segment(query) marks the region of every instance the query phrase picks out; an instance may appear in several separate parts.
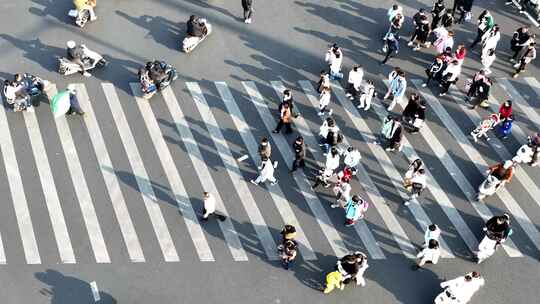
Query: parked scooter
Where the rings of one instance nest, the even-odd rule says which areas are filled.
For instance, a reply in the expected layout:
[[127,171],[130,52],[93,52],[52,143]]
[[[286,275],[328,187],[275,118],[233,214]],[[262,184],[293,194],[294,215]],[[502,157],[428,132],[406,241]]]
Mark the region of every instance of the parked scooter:
[[533,157],[535,153],[540,153],[540,145],[537,144],[533,142],[532,138],[528,135],[527,142],[527,143],[523,145],[517,150],[516,154],[512,160],[516,163],[526,163],[535,166],[537,162],[534,162],[534,157]]
[[199,19],[200,25],[202,26],[206,29],[205,33],[202,37],[194,36],[189,36],[189,35],[185,37],[182,43],[182,48],[183,52],[188,53],[192,51],[203,41],[212,33],[212,27],[210,23],[208,23],[206,19]]
[[[93,70],[95,68],[101,68],[105,67],[108,63],[103,57],[103,56],[95,52],[90,50],[83,44],[80,46],[84,49],[85,58],[83,59],[83,63],[87,71]],[[59,73],[63,75],[71,75],[76,73],[81,72],[81,67],[77,64],[64,57],[59,57]]]

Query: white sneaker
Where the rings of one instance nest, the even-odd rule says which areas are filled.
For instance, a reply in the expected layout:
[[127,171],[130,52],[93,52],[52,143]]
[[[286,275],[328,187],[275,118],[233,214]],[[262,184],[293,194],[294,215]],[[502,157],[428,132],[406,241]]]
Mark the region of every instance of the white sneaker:
[[331,207],[332,208],[336,208],[340,206],[339,204],[331,204],[330,208]]
[[244,23],[248,24],[249,23],[249,19],[245,19],[244,22]]
[[424,83],[420,86],[424,87],[427,87],[427,83]]
[[270,185],[272,185],[272,186],[277,184],[279,182],[277,180],[273,182],[272,181]]
[[89,72],[85,72],[84,71],[83,76],[87,77],[91,77],[92,76]]
[[258,184],[255,180],[250,180],[251,183],[255,185],[259,185]]
[[520,65],[520,63],[517,63],[513,65],[513,67],[518,68]]
[[411,41],[409,41],[407,45],[410,47],[411,46],[413,46],[413,42]]
[[330,109],[328,114],[331,115],[332,115],[333,111],[333,109]]
[[351,97],[353,95],[349,93],[346,93],[347,98],[348,97]]
[[252,21],[250,17],[248,20],[247,18],[247,23],[250,24],[252,23]]
[[318,112],[318,116],[323,116],[324,114],[324,112]]
[[409,206],[410,204],[410,202],[409,201],[405,201],[402,203],[406,206]]

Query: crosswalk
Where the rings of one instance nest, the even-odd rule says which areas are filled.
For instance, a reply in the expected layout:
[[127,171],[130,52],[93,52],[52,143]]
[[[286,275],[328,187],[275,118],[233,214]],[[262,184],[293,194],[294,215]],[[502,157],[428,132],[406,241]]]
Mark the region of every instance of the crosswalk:
[[[510,158],[532,130],[538,130],[540,118],[532,97],[517,89],[511,80],[499,78],[491,100],[491,111],[498,111],[498,97],[513,99],[515,111],[527,121],[515,121],[510,142],[494,138],[486,143],[474,143],[466,136],[484,114],[470,110],[461,102],[464,93],[454,90],[446,99],[440,99],[428,88],[421,88],[421,80],[411,79],[412,88],[421,94],[428,104],[428,121],[417,134],[405,134],[402,152],[387,153],[377,142],[381,121],[389,114],[379,100],[369,112],[360,112],[337,83],[332,86],[334,116],[345,137],[342,144],[359,146],[363,156],[352,190],[368,200],[371,206],[366,217],[351,228],[343,227],[344,211],[330,208],[333,197],[332,191],[311,189],[312,173],[323,165],[324,159],[318,145],[318,128],[324,117],[317,116],[318,96],[311,81],[299,81],[290,87],[296,100],[295,109],[302,114],[294,120],[294,132],[303,137],[307,146],[309,168],[292,174],[288,172],[293,157],[292,142],[296,136],[271,133],[277,122],[277,109],[285,84],[281,81],[259,82],[247,81],[231,84],[223,82],[199,82],[176,83],[148,101],[140,96],[138,84],[130,83],[131,92],[120,92],[112,83],[103,83],[92,92],[83,84],[75,84],[77,96],[86,114],[80,118],[61,117],[55,120],[45,107],[20,115],[0,109],[0,151],[4,166],[0,171],[7,181],[4,210],[13,209],[18,229],[0,229],[0,264],[72,264],[90,260],[100,263],[164,261],[169,263],[193,260],[211,262],[229,259],[236,262],[246,262],[255,258],[279,260],[276,247],[280,240],[279,232],[284,224],[295,225],[302,260],[313,261],[327,255],[342,256],[353,250],[364,250],[372,259],[386,259],[395,254],[414,259],[424,231],[430,223],[438,223],[443,229],[441,240],[443,258],[450,259],[469,256],[477,248],[481,233],[481,223],[496,214],[508,211],[517,230],[503,246],[506,255],[513,258],[538,254],[540,250],[540,232],[537,225],[540,203],[539,173],[528,167],[519,167],[513,181],[484,202],[475,201],[476,190],[488,165]],[[401,203],[409,197],[402,185],[403,174],[409,162],[420,157],[427,163],[428,191],[405,207]],[[273,147],[272,159],[277,161],[278,185],[254,186],[248,181],[257,175],[258,142],[263,135],[269,138]],[[224,221],[202,223],[202,191],[214,193],[219,212],[227,216]],[[54,178],[58,171],[53,165],[59,161],[64,163],[70,186]],[[524,78],[524,84],[535,97],[540,97],[540,84],[535,78]],[[13,140],[15,134],[28,140],[30,149],[21,155]],[[29,160],[33,162],[36,171],[29,177],[19,166]],[[60,141],[62,156],[51,155],[49,145]],[[92,151],[81,151],[77,143],[88,137]],[[62,187],[74,188],[74,198],[62,198]],[[81,217],[82,226],[73,231],[73,216]],[[79,248],[81,237],[88,241],[89,248]],[[53,126],[57,132],[43,132],[43,125]],[[111,119],[105,123],[100,115],[108,111]],[[12,132],[18,125],[24,125],[26,132]],[[42,226],[44,220],[51,231],[36,231]],[[57,87],[52,84],[47,94],[56,94]],[[27,194],[37,189],[41,196]],[[46,213],[32,212],[38,206]],[[43,201],[29,201],[27,197],[38,198]],[[167,184],[156,184],[156,177]],[[50,141],[51,133],[59,138]],[[455,111],[462,113],[459,120]]]

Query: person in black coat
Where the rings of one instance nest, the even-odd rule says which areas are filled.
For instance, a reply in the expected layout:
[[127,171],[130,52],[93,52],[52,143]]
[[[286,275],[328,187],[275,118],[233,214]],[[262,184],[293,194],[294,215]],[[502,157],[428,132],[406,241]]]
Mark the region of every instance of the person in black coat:
[[413,93],[409,98],[409,101],[402,113],[402,122],[405,127],[411,132],[418,132],[419,130],[418,124],[415,124],[416,119],[423,121],[425,120],[425,108],[426,110],[425,104],[420,98],[418,94]]
[[305,160],[304,162],[305,154],[305,149],[304,140],[302,136],[298,136],[292,146],[294,151],[295,157],[294,162],[293,160],[292,168],[290,171],[291,173],[295,171],[299,168],[304,168],[305,166]]
[[244,22],[248,24],[251,23],[251,20],[253,12],[252,6],[253,2],[253,0],[242,0],[242,5],[244,12]]
[[431,13],[432,13],[432,20],[431,29],[433,29],[437,28],[440,20],[442,16],[445,9],[445,7],[444,0],[436,0],[434,3]]

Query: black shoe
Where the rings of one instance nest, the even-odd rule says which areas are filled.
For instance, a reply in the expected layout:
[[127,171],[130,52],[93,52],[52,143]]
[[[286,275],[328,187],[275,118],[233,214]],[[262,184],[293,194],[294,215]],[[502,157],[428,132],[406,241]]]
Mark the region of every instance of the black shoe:
[[272,130],[272,133],[278,133],[280,131],[274,130]]
[[227,217],[224,215],[219,215],[219,220],[223,222],[224,221],[225,221]]

